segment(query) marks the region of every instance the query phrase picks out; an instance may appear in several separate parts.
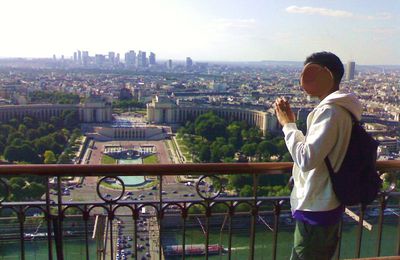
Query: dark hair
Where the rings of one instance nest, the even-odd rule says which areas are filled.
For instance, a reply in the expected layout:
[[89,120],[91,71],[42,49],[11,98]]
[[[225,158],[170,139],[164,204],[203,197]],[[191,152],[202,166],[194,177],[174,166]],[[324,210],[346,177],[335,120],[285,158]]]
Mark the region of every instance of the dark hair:
[[325,52],[320,52],[314,53],[307,57],[304,63],[304,65],[308,64],[309,63],[315,63],[323,66],[327,68],[332,74],[334,78],[335,85],[338,87],[343,76],[344,72],[344,67],[340,59],[334,54],[330,52],[327,52],[323,51]]

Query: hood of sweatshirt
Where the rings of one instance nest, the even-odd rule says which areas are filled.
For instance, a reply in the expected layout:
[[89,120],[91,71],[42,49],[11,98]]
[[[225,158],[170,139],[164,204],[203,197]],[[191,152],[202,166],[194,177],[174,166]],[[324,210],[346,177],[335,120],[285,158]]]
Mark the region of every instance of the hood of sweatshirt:
[[362,106],[360,102],[356,96],[352,93],[347,93],[340,90],[339,90],[332,93],[326,97],[321,101],[317,107],[327,104],[335,104],[340,106],[346,109],[352,113],[356,118],[357,120],[361,120],[362,108]]

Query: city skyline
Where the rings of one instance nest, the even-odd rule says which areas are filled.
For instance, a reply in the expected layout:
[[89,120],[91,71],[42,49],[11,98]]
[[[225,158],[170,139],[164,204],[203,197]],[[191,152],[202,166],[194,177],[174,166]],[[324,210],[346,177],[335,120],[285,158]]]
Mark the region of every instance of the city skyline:
[[397,47],[400,37],[399,17],[400,3],[394,0],[385,1],[385,6],[376,1],[318,1],[314,0],[302,1],[292,1],[286,0],[277,2],[256,0],[246,1],[200,1],[120,1],[111,5],[105,1],[86,1],[82,3],[77,1],[60,1],[56,3],[46,0],[32,2],[23,0],[0,2],[0,8],[7,11],[0,18],[3,40],[0,49],[0,57],[51,58],[53,54],[69,58],[78,50],[88,50],[90,54],[114,52],[122,55],[129,50],[144,50],[154,52],[159,60],[184,60],[189,56],[198,61],[257,61],[266,60],[289,61],[303,61],[306,56],[313,52],[325,50],[335,52],[342,60],[344,64],[354,59],[358,64],[373,65],[399,65],[400,51]]

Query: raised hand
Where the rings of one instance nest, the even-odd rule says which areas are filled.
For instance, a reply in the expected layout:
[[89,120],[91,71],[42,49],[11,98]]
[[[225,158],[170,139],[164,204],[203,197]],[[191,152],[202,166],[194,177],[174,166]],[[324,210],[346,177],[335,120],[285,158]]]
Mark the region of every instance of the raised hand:
[[283,126],[288,123],[294,123],[295,121],[295,115],[291,109],[290,106],[289,102],[287,101],[283,98],[277,98],[275,102],[275,110],[277,118],[280,124]]

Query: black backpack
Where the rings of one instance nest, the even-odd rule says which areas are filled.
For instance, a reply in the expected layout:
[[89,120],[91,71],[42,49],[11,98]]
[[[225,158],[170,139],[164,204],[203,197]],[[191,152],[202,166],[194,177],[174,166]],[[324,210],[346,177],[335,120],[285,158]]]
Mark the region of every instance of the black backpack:
[[376,169],[377,149],[379,143],[375,140],[367,133],[353,114],[349,112],[353,122],[350,140],[347,151],[339,171],[335,173],[327,156],[325,162],[329,171],[330,176],[334,191],[338,199],[343,205],[348,206],[359,204],[367,205],[368,204],[375,200],[382,186],[382,181]]

